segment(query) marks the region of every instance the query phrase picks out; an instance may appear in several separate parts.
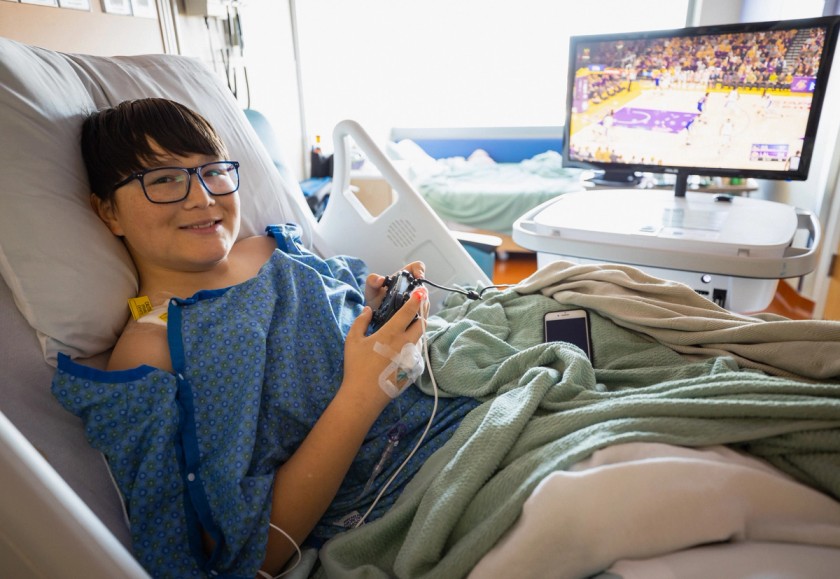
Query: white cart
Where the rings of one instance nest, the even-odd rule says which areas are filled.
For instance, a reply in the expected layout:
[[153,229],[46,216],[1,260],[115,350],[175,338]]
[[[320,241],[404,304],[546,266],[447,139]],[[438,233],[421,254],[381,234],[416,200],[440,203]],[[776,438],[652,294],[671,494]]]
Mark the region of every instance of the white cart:
[[820,235],[819,222],[813,214],[782,203],[744,197],[691,192],[678,197],[670,190],[604,189],[565,194],[533,209],[514,222],[513,240],[520,245],[537,252],[538,266],[559,260],[581,263],[621,263],[635,266],[655,276],[684,283],[724,308],[743,313],[763,310],[772,302],[779,279],[804,276],[815,268]]

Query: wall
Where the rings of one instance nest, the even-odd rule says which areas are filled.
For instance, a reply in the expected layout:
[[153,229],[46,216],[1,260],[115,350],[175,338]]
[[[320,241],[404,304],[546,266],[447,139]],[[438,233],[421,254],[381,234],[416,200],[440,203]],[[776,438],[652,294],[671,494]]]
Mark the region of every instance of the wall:
[[[225,50],[229,45],[227,38],[227,20],[222,18],[205,18],[201,15],[188,15],[183,0],[156,0],[157,18],[109,14],[102,10],[100,0],[91,0],[91,10],[78,10],[4,1],[0,0],[0,36],[52,50],[105,56],[141,54],[172,53],[197,57],[226,80],[237,76],[235,69],[242,75],[241,50],[234,60],[227,58],[238,50]],[[242,98],[243,107],[247,106],[247,98]],[[240,78],[240,86],[247,84]]]
[[226,76],[218,48],[224,43],[224,20],[187,14],[183,0],[157,0],[158,18],[149,18],[103,13],[100,0],[90,0],[91,10],[77,10],[4,1],[0,0],[0,36],[52,50],[105,56],[162,53],[175,53],[198,57],[221,75]]
[[723,24],[739,22],[741,17],[744,3],[744,0],[694,0],[698,6],[697,10],[698,14],[697,22],[691,24],[699,26]]
[[158,20],[154,19],[103,13],[99,0],[90,0],[92,10],[88,11],[0,1],[0,36],[52,50],[107,56],[121,54],[125,55],[164,52],[164,40]]

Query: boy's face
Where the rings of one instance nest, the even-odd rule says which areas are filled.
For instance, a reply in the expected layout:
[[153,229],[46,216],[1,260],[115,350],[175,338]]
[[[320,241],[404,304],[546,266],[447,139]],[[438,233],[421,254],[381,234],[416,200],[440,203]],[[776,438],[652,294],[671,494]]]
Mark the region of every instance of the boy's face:
[[[196,272],[207,271],[225,260],[238,236],[240,224],[240,202],[238,193],[219,196],[209,195],[196,175],[191,175],[188,197],[180,202],[164,204],[151,203],[145,196],[140,181],[135,179],[115,191],[113,203],[100,201],[95,203],[98,213],[114,234],[123,238],[141,275],[145,272],[158,271]],[[190,168],[220,160],[203,155],[178,156],[158,149],[158,162],[148,168],[169,166]]]

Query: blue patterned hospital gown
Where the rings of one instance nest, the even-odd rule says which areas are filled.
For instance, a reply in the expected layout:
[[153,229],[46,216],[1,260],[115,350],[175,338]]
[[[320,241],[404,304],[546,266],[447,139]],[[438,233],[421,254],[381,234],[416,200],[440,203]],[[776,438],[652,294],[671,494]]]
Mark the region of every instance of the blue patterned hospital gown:
[[[275,470],[292,455],[333,397],[342,379],[344,337],[363,306],[364,263],[351,258],[322,259],[301,248],[293,227],[270,227],[279,248],[255,278],[227,289],[202,291],[187,299],[173,299],[168,308],[168,337],[175,374],[146,366],[110,373],[80,365],[61,355],[51,391],[66,408],[83,419],[90,443],[105,454],[127,506],[135,556],[154,577],[254,577],[263,557],[269,529],[270,504]],[[372,428],[330,508],[308,540],[316,546],[343,529],[339,522],[366,511],[383,483],[408,454],[428,421],[434,399],[411,387],[389,405]],[[402,488],[423,462],[449,438],[463,417],[478,402],[468,398],[442,398],[429,436],[369,517],[374,520],[392,505]],[[388,435],[399,429],[406,431],[372,486],[363,492],[374,468],[388,445]],[[200,527],[215,539],[217,546],[209,558],[202,552]]]

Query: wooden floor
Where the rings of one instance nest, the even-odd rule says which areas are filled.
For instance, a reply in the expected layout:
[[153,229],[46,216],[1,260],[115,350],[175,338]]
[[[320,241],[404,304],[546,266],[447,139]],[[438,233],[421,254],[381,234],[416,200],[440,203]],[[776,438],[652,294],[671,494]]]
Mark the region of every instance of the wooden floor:
[[[536,257],[535,253],[521,252],[510,252],[499,255],[495,261],[493,282],[497,284],[515,284],[531,275],[537,268]],[[763,312],[778,314],[791,319],[812,319],[814,310],[814,302],[800,295],[787,282],[780,282],[772,303]]]
[[782,281],[778,284],[776,293],[772,302],[764,312],[778,314],[786,317],[790,319],[812,319],[814,313],[815,303],[811,300],[801,295],[787,282]]
[[495,260],[493,281],[497,284],[513,284],[523,280],[537,270],[536,255],[533,253],[508,253],[504,256],[500,256]]

